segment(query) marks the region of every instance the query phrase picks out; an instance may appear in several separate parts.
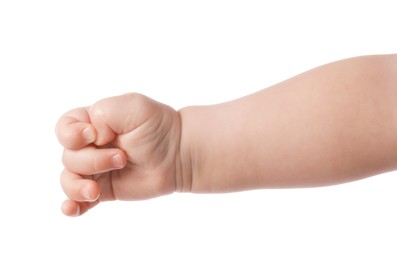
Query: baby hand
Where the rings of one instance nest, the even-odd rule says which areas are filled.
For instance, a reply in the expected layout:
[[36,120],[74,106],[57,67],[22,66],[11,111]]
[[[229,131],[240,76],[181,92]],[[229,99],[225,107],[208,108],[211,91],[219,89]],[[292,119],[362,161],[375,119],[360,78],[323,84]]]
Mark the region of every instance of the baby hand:
[[171,193],[177,190],[181,168],[179,151],[181,131],[179,114],[173,109],[139,94],[128,94],[102,100],[89,107],[75,109],[68,112],[59,119],[56,128],[57,139],[64,146],[63,161],[65,168],[61,175],[61,185],[68,198],[62,205],[62,210],[65,215],[73,216],[81,215],[101,201],[118,200],[137,200],[150,198]]

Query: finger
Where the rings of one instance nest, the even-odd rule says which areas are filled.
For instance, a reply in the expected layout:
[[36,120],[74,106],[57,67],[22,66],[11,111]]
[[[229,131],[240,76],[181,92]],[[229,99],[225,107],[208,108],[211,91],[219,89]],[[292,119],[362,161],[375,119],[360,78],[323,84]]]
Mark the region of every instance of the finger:
[[133,93],[124,95],[107,98],[100,101],[91,106],[89,113],[92,125],[96,129],[97,133],[95,144],[99,146],[106,144],[113,140],[116,135],[124,134],[134,130],[154,115],[161,116],[160,103],[140,94]]
[[127,157],[125,153],[121,150],[116,148],[98,148],[91,146],[78,150],[64,150],[63,157],[63,163],[66,169],[72,172],[78,173],[84,175],[91,175],[95,174],[123,168],[127,162]]
[[66,216],[74,217],[79,216],[83,214],[98,204],[99,202],[98,200],[94,202],[78,202],[71,200],[68,199],[63,202],[61,210]]
[[82,202],[91,202],[95,201],[99,198],[100,192],[100,188],[98,184],[94,180],[86,179],[79,175],[69,171],[65,169],[61,175],[61,185],[64,192],[69,198],[75,201]]
[[95,141],[96,136],[96,132],[91,124],[88,113],[87,108],[79,108],[70,111],[65,114],[61,117],[57,123],[56,128],[56,134],[59,141],[65,148],[72,149],[78,149],[83,147]]

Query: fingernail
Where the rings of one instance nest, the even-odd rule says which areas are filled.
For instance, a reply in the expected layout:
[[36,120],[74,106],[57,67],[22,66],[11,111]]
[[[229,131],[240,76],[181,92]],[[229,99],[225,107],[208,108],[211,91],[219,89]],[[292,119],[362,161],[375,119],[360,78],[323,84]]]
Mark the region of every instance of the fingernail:
[[90,194],[90,190],[88,186],[84,187],[83,187],[81,192],[82,192],[83,197],[88,201],[94,201],[94,200]]
[[89,128],[85,128],[82,133],[83,135],[83,137],[87,143],[91,143],[94,142],[95,137],[93,131]]
[[80,215],[80,205],[79,207],[78,205],[77,210],[73,216],[76,217]]
[[113,166],[117,168],[122,168],[124,166],[121,156],[118,154],[114,155],[112,158]]

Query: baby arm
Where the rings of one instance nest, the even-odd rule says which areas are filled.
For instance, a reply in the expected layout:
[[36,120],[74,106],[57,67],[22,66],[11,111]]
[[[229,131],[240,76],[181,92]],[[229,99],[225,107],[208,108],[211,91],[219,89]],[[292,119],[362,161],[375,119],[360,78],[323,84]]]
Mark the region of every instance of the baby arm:
[[189,107],[176,111],[165,105],[138,94],[132,94],[109,98],[102,100],[90,107],[72,110],[60,118],[56,130],[58,139],[65,148],[63,158],[65,169],[61,176],[62,187],[69,199],[64,202],[62,210],[67,215],[80,215],[102,201],[119,199],[124,200],[147,199],[177,191],[201,193],[237,191],[264,188],[310,187],[335,184],[354,180],[397,169],[397,55],[392,55],[360,57],[336,62],[322,66],[248,96],[218,105]]
[[189,164],[186,185],[183,189],[194,192],[224,192],[263,188],[309,187],[335,184],[354,180],[396,169],[397,165],[397,55],[360,57],[336,62],[314,69],[271,87],[237,100],[217,105],[189,107],[181,110],[182,126],[182,145],[189,155],[186,160]]

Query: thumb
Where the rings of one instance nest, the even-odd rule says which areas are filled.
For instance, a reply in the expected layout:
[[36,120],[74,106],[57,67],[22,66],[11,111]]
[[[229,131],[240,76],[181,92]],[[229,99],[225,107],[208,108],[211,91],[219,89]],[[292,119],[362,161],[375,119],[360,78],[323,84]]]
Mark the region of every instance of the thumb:
[[145,122],[155,113],[159,106],[157,102],[143,95],[135,93],[125,94],[125,95],[110,97],[99,101],[90,107],[89,114],[91,122],[97,133],[95,144],[99,146],[105,145],[114,140],[117,135],[125,134],[132,131]]

